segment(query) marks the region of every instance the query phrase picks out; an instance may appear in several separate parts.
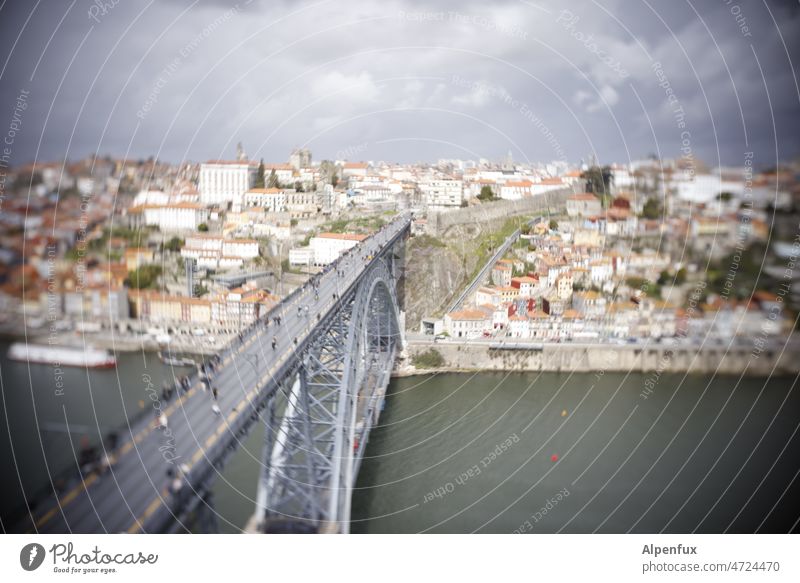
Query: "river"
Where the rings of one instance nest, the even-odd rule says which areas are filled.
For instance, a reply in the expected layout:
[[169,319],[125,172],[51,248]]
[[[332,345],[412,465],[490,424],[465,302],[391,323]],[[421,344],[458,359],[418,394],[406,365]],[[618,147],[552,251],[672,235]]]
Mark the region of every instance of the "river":
[[[652,532],[664,530],[670,532],[784,532],[797,527],[800,459],[800,399],[792,378],[754,378],[631,374],[473,373],[418,376],[393,380],[379,426],[373,430],[353,497],[352,532]],[[63,369],[64,394],[57,394],[54,368],[6,361],[6,345],[0,343],[2,388],[0,446],[3,463],[2,507],[3,529],[10,529],[24,507],[23,489],[30,496],[73,468],[83,435],[92,443],[146,407],[142,376],[148,374],[157,387],[170,371],[151,354],[123,353],[116,370]],[[263,428],[258,426],[216,479],[215,500],[221,532],[239,532],[253,513]],[[646,399],[641,392],[646,385],[652,389]],[[67,422],[75,431],[63,432]]]

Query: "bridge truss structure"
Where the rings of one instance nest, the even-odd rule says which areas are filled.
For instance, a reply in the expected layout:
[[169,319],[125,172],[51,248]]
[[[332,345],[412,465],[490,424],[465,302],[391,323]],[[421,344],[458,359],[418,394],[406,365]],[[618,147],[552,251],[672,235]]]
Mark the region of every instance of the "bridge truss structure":
[[263,415],[265,430],[255,516],[257,527],[261,532],[348,532],[352,492],[371,427],[378,422],[395,357],[403,345],[396,288],[395,257],[390,249],[379,257],[351,290],[342,296],[339,308],[317,327],[317,333],[302,347],[294,370],[281,381],[268,400]]

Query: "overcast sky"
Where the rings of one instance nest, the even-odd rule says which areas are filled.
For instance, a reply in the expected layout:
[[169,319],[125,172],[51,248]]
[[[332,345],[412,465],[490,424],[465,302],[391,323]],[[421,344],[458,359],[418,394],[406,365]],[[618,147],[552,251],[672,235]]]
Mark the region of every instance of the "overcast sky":
[[7,137],[20,93],[27,92],[28,109],[18,114],[11,146],[11,163],[81,157],[93,153],[144,158],[152,155],[171,161],[231,158],[240,140],[251,158],[284,162],[293,146],[309,147],[315,160],[337,158],[407,162],[444,158],[501,159],[510,151],[517,161],[578,161],[594,154],[601,163],[631,161],[652,154],[674,159],[684,149],[709,164],[741,166],[751,150],[759,167],[799,156],[800,96],[795,68],[800,60],[800,14],[797,1],[623,1],[571,2],[570,14],[551,1],[394,0],[193,2],[188,0],[125,2],[63,1],[5,0],[0,6],[0,135]]

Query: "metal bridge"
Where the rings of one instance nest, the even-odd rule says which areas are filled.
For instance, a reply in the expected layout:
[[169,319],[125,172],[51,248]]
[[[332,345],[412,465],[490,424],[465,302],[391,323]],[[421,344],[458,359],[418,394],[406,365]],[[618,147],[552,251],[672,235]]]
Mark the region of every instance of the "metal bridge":
[[396,286],[401,275],[403,244],[409,231],[410,217],[401,216],[341,257],[311,284],[295,291],[269,313],[220,354],[221,363],[208,382],[219,392],[216,401],[196,375],[189,390],[165,403],[150,397],[167,418],[166,428],[149,417],[128,425],[117,449],[107,452],[110,463],[103,469],[83,474],[68,488],[31,511],[21,530],[44,533],[167,532],[216,529],[211,485],[227,459],[258,422],[266,424],[253,526],[261,532],[348,532],[351,495],[371,427],[378,419],[396,354],[403,347]]

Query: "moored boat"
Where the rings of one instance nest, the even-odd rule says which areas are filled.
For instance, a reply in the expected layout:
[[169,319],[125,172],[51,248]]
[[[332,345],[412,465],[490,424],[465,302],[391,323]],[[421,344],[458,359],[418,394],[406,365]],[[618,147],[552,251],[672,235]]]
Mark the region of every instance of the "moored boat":
[[48,364],[55,366],[68,366],[88,368],[113,368],[117,365],[114,354],[106,350],[89,347],[85,348],[77,348],[30,344],[18,342],[11,345],[7,353],[8,359],[23,362]]
[[183,366],[187,367],[192,366],[196,366],[196,362],[190,358],[182,358],[174,356],[169,353],[165,354],[159,351],[158,356],[162,363],[173,366]]

